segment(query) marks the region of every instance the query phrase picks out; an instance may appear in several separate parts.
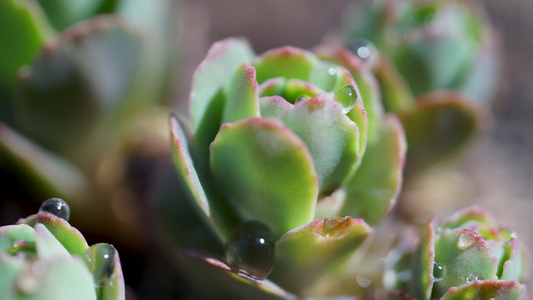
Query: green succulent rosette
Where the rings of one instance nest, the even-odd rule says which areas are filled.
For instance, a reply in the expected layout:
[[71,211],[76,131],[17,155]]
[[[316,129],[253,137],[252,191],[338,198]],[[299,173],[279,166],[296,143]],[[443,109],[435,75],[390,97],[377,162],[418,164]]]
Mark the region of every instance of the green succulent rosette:
[[99,0],[68,1],[60,0],[0,0],[0,120],[0,179],[7,184],[0,202],[23,208],[24,215],[34,210],[40,200],[55,196],[69,198],[74,209],[93,215],[94,219],[76,219],[76,223],[87,232],[111,232],[113,236],[131,241],[138,240],[139,226],[135,219],[136,195],[141,194],[138,181],[147,171],[133,172],[169,149],[165,134],[156,134],[166,127],[167,110],[160,106],[166,97],[170,72],[171,31],[170,14],[171,1]]
[[455,299],[526,299],[526,288],[524,284],[527,274],[527,266],[526,253],[517,234],[509,229],[499,226],[488,213],[477,207],[472,207],[463,210],[451,216],[439,227],[433,218],[421,229],[418,240],[411,238],[404,238],[387,258],[389,268],[385,274],[385,285],[390,290],[402,290],[408,295],[397,299],[409,299],[413,297],[417,299],[440,299],[444,300]]
[[104,300],[125,299],[125,287],[118,254],[114,247],[108,244],[96,244],[89,247],[85,239],[81,233],[64,219],[53,214],[44,209],[47,202],[59,199],[51,199],[46,201],[39,213],[18,221],[16,225],[0,226],[0,294],[1,299],[48,299],[63,300],[79,299],[83,300],[98,299]]
[[405,128],[409,147],[407,173],[410,174],[454,153],[469,141],[485,124],[489,105],[495,97],[495,93],[498,86],[499,60],[498,39],[478,1],[433,0],[429,1],[402,0],[398,1],[383,0],[374,2],[370,7],[356,9],[347,19],[346,32],[346,46],[351,49],[356,57],[376,74],[386,110],[399,116]]
[[[184,202],[191,200],[195,208],[207,222],[204,231],[211,232],[211,239],[201,245],[184,242],[186,238],[176,241],[184,250],[178,255],[184,264],[195,270],[201,270],[198,281],[212,286],[207,291],[225,290],[216,296],[238,297],[285,298],[292,295],[310,296],[313,283],[333,270],[342,266],[371,235],[373,226],[380,222],[393,205],[401,185],[405,150],[403,130],[395,116],[383,114],[379,95],[367,91],[373,79],[371,73],[364,73],[368,77],[355,78],[348,69],[321,59],[311,52],[293,47],[275,48],[257,57],[244,39],[230,38],[214,44],[194,74],[190,102],[190,125],[173,115],[170,120],[173,159],[182,191],[167,202]],[[193,231],[190,216],[184,216],[183,222],[176,222],[170,233]],[[248,251],[247,246],[255,243],[259,251]],[[175,220],[179,212],[164,211]],[[319,295],[335,294],[335,291],[325,291]],[[225,260],[223,246],[227,247]],[[197,253],[210,253],[204,257]]]

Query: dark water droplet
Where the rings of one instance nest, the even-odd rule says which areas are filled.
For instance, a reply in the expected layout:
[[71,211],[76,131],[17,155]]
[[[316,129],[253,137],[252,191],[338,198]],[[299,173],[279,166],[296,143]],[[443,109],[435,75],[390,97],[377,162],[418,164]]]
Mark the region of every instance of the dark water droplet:
[[91,246],[84,254],[84,258],[86,263],[93,275],[95,286],[100,287],[104,285],[109,282],[110,278],[114,271],[115,263],[116,249],[112,245],[104,243],[100,243]]
[[297,98],[295,102],[296,103],[304,101],[309,100],[309,98],[304,96]]
[[353,86],[349,84],[342,86],[339,90],[336,91],[335,96],[335,101],[336,101],[341,104],[341,105],[343,109],[344,113],[347,113],[356,105],[358,98],[357,92]]
[[437,262],[435,262],[433,268],[433,278],[435,282],[439,281],[443,279],[445,275],[445,267],[441,264]]
[[52,214],[67,221],[69,221],[70,217],[70,209],[68,204],[63,200],[59,198],[51,198],[47,200],[41,205],[41,206],[39,210],[41,212],[47,212]]
[[475,281],[480,280],[480,275],[477,273],[470,273],[467,277],[466,275],[465,282],[467,283],[471,283]]
[[257,279],[264,279],[271,271],[274,263],[275,245],[270,228],[261,222],[253,221],[249,221],[240,225],[233,233],[226,247],[226,259],[228,263],[239,271]]

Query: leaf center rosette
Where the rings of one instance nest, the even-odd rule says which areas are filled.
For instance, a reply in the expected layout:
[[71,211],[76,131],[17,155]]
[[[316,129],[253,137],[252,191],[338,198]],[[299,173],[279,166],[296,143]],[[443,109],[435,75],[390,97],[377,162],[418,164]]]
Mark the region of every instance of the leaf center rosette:
[[[221,242],[227,243],[236,227],[247,221],[258,221],[271,229],[276,251],[273,272],[268,278],[292,293],[301,294],[336,262],[354,252],[372,232],[371,227],[381,220],[394,202],[400,185],[405,147],[402,127],[393,116],[385,116],[380,109],[365,110],[366,105],[374,106],[381,100],[376,97],[362,98],[356,81],[348,70],[330,62],[323,61],[311,52],[293,47],[285,47],[268,51],[257,58],[246,41],[232,38],[214,44],[194,75],[190,100],[190,128],[175,116],[170,121],[174,162],[187,194],[208,219]],[[234,276],[261,277],[233,265]],[[257,286],[265,288],[266,280]]]

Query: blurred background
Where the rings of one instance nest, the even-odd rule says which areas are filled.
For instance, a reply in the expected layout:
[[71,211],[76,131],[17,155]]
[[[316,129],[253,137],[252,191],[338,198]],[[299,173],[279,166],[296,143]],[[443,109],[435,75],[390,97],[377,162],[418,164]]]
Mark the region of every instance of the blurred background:
[[[454,159],[440,164],[404,188],[401,203],[401,214],[408,217],[413,224],[422,224],[431,214],[442,218],[457,210],[474,204],[487,208],[502,221],[515,229],[528,245],[533,245],[533,131],[533,0],[486,0],[487,13],[502,37],[504,66],[501,72],[501,84],[495,109],[495,117],[486,133],[478,138]],[[248,39],[258,54],[272,48],[288,45],[304,48],[310,48],[319,44],[325,36],[336,36],[343,25],[343,18],[350,6],[367,5],[370,1],[275,0],[267,1],[232,0],[181,0],[172,3],[174,12],[169,29],[172,36],[172,74],[165,97],[169,106],[162,109],[163,125],[157,122],[157,129],[163,138],[168,134],[164,123],[170,111],[186,117],[190,81],[194,70],[204,57],[213,42],[231,36],[242,36]],[[180,284],[179,275],[160,259],[143,256],[148,253],[157,254],[156,247],[149,244],[137,245],[119,241],[116,247],[123,256],[126,282],[130,286],[127,299],[162,299],[193,298],[193,294],[186,285]],[[127,215],[126,219],[137,224],[136,231],[140,235],[150,235],[150,230],[155,230],[149,220],[154,217],[150,212],[134,211],[120,203],[113,209]],[[24,214],[3,202],[0,206],[0,220],[6,224],[11,224]],[[141,177],[151,174],[144,166],[142,151],[131,170]],[[89,243],[113,241],[96,230],[94,234],[88,234]],[[149,209],[153,202],[143,191],[144,197],[139,197],[140,207]],[[163,162],[168,163],[168,153],[159,153]],[[153,290],[161,291],[154,298]],[[141,280],[150,277],[154,279],[149,281]],[[37,203],[30,210],[38,209]],[[73,220],[72,226],[79,225]],[[88,213],[83,218],[91,218]]]

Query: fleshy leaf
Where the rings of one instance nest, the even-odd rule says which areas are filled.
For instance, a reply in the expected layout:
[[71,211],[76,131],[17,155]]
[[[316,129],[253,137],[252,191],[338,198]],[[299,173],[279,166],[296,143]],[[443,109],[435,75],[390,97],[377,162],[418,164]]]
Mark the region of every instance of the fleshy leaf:
[[503,265],[502,273],[499,279],[504,280],[522,280],[523,274],[525,274],[525,268],[524,259],[522,251],[518,238],[513,238],[509,241],[510,245],[505,246],[509,248],[505,250],[510,252],[508,258]]
[[282,77],[275,77],[277,78],[272,78],[268,79],[259,85],[259,96],[262,97],[281,95],[285,90],[285,86],[288,80]]
[[[315,51],[320,58],[339,64],[348,70],[355,81],[357,85],[365,111],[368,117],[368,136],[370,140],[374,140],[379,128],[379,123],[383,114],[383,108],[381,102],[381,97],[378,83],[370,71],[362,64],[361,60],[348,50],[343,48],[337,48],[326,46],[322,46],[315,50]],[[353,113],[351,111],[349,115],[350,117]]]
[[425,95],[417,99],[418,104],[414,109],[398,114],[405,129],[407,141],[409,148],[407,160],[409,162],[407,168],[406,173],[411,173],[416,170],[426,167],[438,161],[444,157],[456,151],[470,139],[478,129],[478,117],[474,108],[469,105],[462,94],[453,92],[437,92]]
[[32,1],[6,0],[0,2],[0,43],[3,47],[0,47],[0,86],[3,85],[10,87],[14,84],[18,70],[22,66],[28,63],[35,56],[45,40],[49,38],[53,35],[53,30],[47,22],[46,17],[38,4]]
[[474,206],[475,207],[470,207],[462,210],[448,217],[441,227],[444,228],[450,228],[448,229],[458,228],[471,221],[475,221],[476,223],[485,224],[495,224],[493,217],[484,210],[478,207]]
[[418,299],[430,299],[431,294],[434,281],[435,245],[435,220],[431,219],[425,227],[424,227],[417,251],[413,254],[412,271],[412,279],[408,283],[411,295]]
[[320,61],[312,53],[301,49],[287,46],[287,47],[274,49],[266,52],[257,58],[252,64],[256,68],[257,74],[257,79],[260,84],[269,78],[282,77],[289,79],[294,78],[309,81],[310,74],[313,67]]
[[402,126],[394,116],[390,115],[385,117],[379,132],[380,135],[374,144],[369,144],[360,166],[354,176],[342,186],[346,193],[346,199],[345,204],[340,214],[364,219],[371,226],[375,225],[381,220],[394,204],[402,183],[402,174],[405,158],[406,146],[404,134]]
[[439,281],[435,282],[434,287],[433,295],[439,297],[445,293],[450,287],[459,286],[477,280],[489,280],[496,279],[497,263],[496,257],[491,254],[483,238],[473,231],[461,228],[459,229],[446,229],[436,238],[435,245],[435,262],[440,264],[444,267],[443,278]]
[[[253,59],[254,54],[248,43],[244,39],[230,38],[214,43],[208,52],[207,56],[197,68],[194,72],[190,100],[190,115],[193,132],[196,134],[196,132],[203,122],[208,122],[213,118],[210,114],[215,113],[222,114],[222,110],[213,112],[209,112],[209,108],[219,92],[229,84],[232,77],[231,75],[240,63],[245,62],[249,62]],[[220,124],[215,124],[217,129]]]
[[88,185],[87,180],[81,172],[68,162],[60,158],[32,143],[0,122],[0,177],[7,190],[3,191],[9,194],[11,187],[20,187],[24,182],[24,190],[35,199],[44,199],[58,196],[67,199],[80,199],[80,196],[88,193]]
[[7,248],[11,247],[15,241],[21,240],[31,242],[35,241],[35,234],[34,229],[29,226],[25,224],[17,225],[4,226],[0,227],[0,257],[4,253],[6,253]]
[[415,104],[415,99],[403,77],[399,74],[394,65],[385,57],[380,57],[377,67],[374,74],[379,82],[380,89],[381,87],[382,100],[387,111],[395,113],[412,108]]
[[253,299],[296,299],[296,297],[287,293],[273,283],[267,280],[257,280],[235,271],[223,262],[213,258],[204,257],[187,251],[181,251],[176,254],[180,264],[186,272],[186,277],[192,285],[196,285],[197,289],[206,293],[204,296],[227,299],[238,299],[242,298]]
[[313,216],[318,189],[318,185],[312,158],[304,143],[277,119],[267,119],[251,118],[239,122],[223,125],[211,147],[210,163],[213,175],[225,195],[239,211],[243,218],[262,221],[272,228],[275,240],[291,229],[309,222]]
[[283,93],[279,94],[283,97],[288,101],[293,104],[301,97],[311,98],[324,92],[323,90],[306,81],[298,79],[288,79],[285,85]]
[[45,225],[38,223],[35,226],[35,241],[38,254],[39,258],[50,261],[56,259],[68,259],[72,257],[67,250],[46,227]]
[[477,281],[457,287],[450,288],[442,298],[439,299],[444,300],[453,300],[476,299],[485,299],[508,300],[520,300],[525,298],[525,286],[516,281],[492,280],[483,280],[481,281]]
[[237,67],[230,82],[227,93],[227,97],[224,108],[222,119],[222,123],[234,122],[243,119],[250,117],[259,117],[258,88],[255,69],[246,63],[243,63]]
[[359,127],[345,115],[341,107],[337,102],[319,97],[308,100],[299,102],[291,110],[285,110],[280,116],[281,121],[294,132],[298,137],[302,139],[307,146],[314,160],[319,180],[320,193],[328,192],[339,187],[345,178],[349,176],[354,170],[359,161]]
[[348,258],[366,239],[373,231],[363,220],[348,217],[342,218],[335,217],[316,220],[304,226],[292,230],[283,236],[276,244],[276,262],[271,277],[283,287],[293,293],[300,294],[304,288],[320,277],[326,270]]
[[63,246],[71,254],[82,256],[88,247],[88,245],[84,237],[77,229],[73,227],[65,220],[48,213],[40,212],[40,213],[30,216],[24,219],[20,219],[16,224],[26,224],[33,227],[37,224],[43,224]]
[[293,106],[283,98],[279,96],[273,96],[269,97],[261,97],[259,100],[260,107],[261,117],[265,118],[270,117],[278,117],[281,112],[285,109],[289,109]]
[[89,149],[84,143],[101,128],[96,128],[99,122],[119,115],[120,110],[126,109],[128,103],[122,102],[138,70],[138,63],[142,48],[141,38],[117,18],[109,17],[99,17],[80,23],[64,32],[57,38],[48,42],[39,55],[28,68],[23,69],[20,74],[18,91],[19,105],[15,108],[21,116],[20,120],[26,134],[41,144],[74,160],[85,155],[91,155],[95,148]]
[[198,172],[195,167],[189,148],[190,146],[185,134],[178,120],[175,116],[171,116],[170,121],[172,149],[172,153],[173,161],[180,179],[190,194],[190,196],[211,222],[220,237],[224,237],[231,231],[233,226],[237,223],[230,209],[226,208],[221,198],[214,198],[220,201],[210,201],[207,195],[205,185],[207,181],[201,181]]

